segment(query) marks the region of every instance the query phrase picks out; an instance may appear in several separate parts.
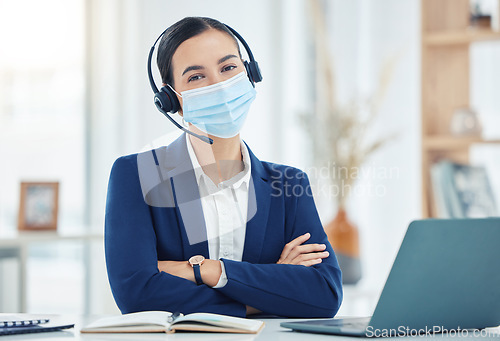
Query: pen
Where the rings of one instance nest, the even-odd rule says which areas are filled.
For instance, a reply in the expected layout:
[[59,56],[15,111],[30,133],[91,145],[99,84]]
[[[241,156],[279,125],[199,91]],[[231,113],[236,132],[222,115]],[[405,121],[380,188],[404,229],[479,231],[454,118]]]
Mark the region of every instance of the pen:
[[170,323],[174,322],[181,314],[180,312],[177,312],[173,313],[170,317],[169,315],[168,322]]

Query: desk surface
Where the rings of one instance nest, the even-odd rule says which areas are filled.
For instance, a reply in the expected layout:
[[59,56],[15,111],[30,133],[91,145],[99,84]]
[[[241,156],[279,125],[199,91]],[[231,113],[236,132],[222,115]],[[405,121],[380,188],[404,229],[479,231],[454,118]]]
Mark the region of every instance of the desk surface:
[[[266,324],[263,330],[258,335],[242,334],[210,333],[183,333],[165,334],[161,333],[153,334],[80,334],[79,330],[84,326],[100,317],[98,316],[89,317],[75,316],[62,316],[60,322],[76,323],[75,328],[66,331],[47,333],[0,336],[0,341],[15,340],[57,340],[61,341],[70,340],[101,341],[112,340],[182,340],[187,341],[191,340],[222,341],[226,340],[247,341],[253,340],[266,341],[270,341],[281,340],[285,341],[324,340],[344,340],[355,341],[363,338],[344,337],[339,336],[316,334],[309,334],[294,332],[279,326],[280,322],[287,321],[291,319],[262,319]],[[491,340],[500,340],[500,327],[489,329],[490,336],[483,339]],[[440,335],[426,337],[419,337],[419,339],[472,339],[473,337],[462,338]],[[383,338],[379,340],[400,340],[404,338]],[[304,319],[293,319],[297,321]]]

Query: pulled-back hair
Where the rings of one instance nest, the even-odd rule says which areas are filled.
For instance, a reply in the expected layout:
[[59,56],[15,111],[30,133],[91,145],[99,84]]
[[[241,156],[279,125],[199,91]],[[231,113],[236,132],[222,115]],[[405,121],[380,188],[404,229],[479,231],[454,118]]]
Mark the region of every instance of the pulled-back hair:
[[164,84],[169,84],[173,87],[172,58],[179,45],[185,41],[206,31],[209,29],[215,29],[228,34],[234,41],[238,49],[239,54],[241,59],[241,54],[238,43],[235,36],[232,33],[224,24],[215,19],[204,17],[187,17],[175,23],[167,29],[160,42],[158,47],[157,64]]

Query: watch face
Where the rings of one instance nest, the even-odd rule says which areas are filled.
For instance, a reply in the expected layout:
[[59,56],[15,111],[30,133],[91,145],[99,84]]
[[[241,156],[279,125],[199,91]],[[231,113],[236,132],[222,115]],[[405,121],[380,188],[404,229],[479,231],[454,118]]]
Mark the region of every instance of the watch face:
[[201,265],[205,259],[205,257],[201,255],[194,255],[196,256],[192,256],[189,260],[189,263],[192,265]]

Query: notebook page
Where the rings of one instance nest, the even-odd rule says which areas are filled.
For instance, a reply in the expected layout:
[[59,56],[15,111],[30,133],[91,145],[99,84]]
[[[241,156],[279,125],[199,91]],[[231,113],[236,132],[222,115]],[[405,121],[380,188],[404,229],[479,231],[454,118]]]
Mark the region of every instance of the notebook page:
[[169,312],[159,311],[145,311],[147,312],[142,312],[126,314],[120,316],[116,316],[104,318],[98,320],[88,325],[85,329],[103,328],[120,327],[128,326],[147,325],[157,325],[166,327],[170,325],[169,324],[168,319],[173,314]]

